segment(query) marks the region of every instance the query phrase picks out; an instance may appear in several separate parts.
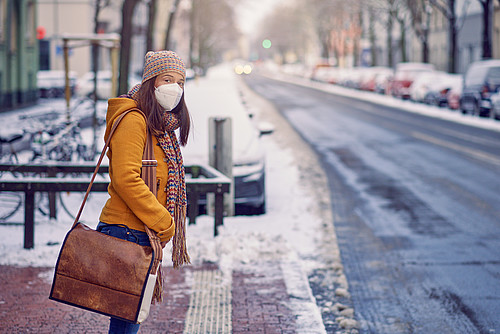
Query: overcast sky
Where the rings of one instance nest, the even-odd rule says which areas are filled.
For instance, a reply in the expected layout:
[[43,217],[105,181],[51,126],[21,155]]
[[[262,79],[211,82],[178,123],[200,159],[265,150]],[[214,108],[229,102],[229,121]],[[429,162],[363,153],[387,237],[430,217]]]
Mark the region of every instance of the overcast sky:
[[288,0],[242,0],[239,6],[237,13],[238,17],[238,21],[241,29],[243,33],[251,35],[253,30],[255,30],[258,26],[259,22],[266,14],[270,12],[272,8],[281,2],[285,2]]

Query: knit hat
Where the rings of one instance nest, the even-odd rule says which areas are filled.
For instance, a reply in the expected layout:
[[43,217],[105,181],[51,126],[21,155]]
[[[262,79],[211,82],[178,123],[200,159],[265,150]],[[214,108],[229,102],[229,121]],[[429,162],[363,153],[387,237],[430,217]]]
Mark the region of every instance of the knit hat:
[[181,74],[185,79],[185,74],[186,72],[184,63],[181,59],[175,52],[171,51],[150,51],[146,53],[145,58],[144,70],[143,74],[142,83],[165,72],[175,72]]

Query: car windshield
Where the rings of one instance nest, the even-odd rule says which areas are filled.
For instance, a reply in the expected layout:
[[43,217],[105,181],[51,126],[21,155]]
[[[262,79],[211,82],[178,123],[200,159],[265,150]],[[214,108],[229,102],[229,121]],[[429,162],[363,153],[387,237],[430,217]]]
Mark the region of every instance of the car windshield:
[[493,69],[492,67],[488,73],[488,76],[487,81],[489,85],[496,85],[496,86],[500,85],[500,67],[494,67]]
[[465,79],[465,85],[467,86],[480,85],[484,83],[484,80],[489,68],[487,67],[475,67],[475,66],[470,68],[467,72]]

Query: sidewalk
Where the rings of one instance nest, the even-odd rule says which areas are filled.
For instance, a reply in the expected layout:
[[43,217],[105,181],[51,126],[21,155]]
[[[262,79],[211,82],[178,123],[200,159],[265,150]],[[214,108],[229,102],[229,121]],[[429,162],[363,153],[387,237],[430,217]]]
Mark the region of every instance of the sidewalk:
[[[212,77],[201,79],[185,89],[194,97],[189,110],[201,112],[206,105],[233,110],[234,104],[244,102],[247,108],[253,112],[255,121],[265,121],[275,125],[275,134],[262,138],[266,156],[266,193],[267,211],[264,215],[226,217],[217,237],[213,238],[213,217],[199,216],[195,225],[188,225],[187,236],[188,248],[193,264],[178,270],[171,270],[169,245],[164,253],[165,283],[165,300],[163,304],[153,306],[149,319],[142,325],[140,333],[331,333],[357,333],[357,326],[337,243],[326,178],[313,151],[273,107],[269,102],[262,100],[229,71],[219,69]],[[74,219],[63,212],[54,222],[43,217],[37,217],[35,229],[35,249],[29,250],[22,249],[23,225],[12,223],[0,226],[0,333],[106,333],[109,318],[48,300],[48,296],[60,244]],[[99,213],[108,194],[93,193],[87,203],[82,218],[91,227],[97,224]],[[212,104],[203,102],[215,96],[215,86],[222,93],[219,98],[225,103]],[[203,146],[207,141],[200,135],[200,125],[194,124],[195,137]],[[21,211],[20,216],[10,219],[15,222],[23,222]]]
[[[162,304],[152,306],[150,316],[141,326],[140,333],[285,333],[295,333],[293,313],[286,305],[288,297],[282,276],[269,278],[254,272],[234,271],[228,283],[216,266],[207,264],[202,266],[189,266],[179,270],[165,268],[165,298]],[[0,333],[107,333],[108,317],[93,313],[52,301],[48,299],[53,272],[53,268],[22,268],[11,266],[0,266],[0,284],[2,288],[0,299]]]

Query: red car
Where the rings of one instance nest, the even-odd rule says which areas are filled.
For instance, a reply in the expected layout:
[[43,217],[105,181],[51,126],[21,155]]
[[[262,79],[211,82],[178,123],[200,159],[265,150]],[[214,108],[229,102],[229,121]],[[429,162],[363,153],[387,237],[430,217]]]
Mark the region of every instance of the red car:
[[388,93],[396,97],[404,99],[410,99],[410,88],[413,82],[418,75],[424,72],[429,72],[434,71],[434,67],[432,64],[422,63],[397,63],[394,76],[388,87],[389,90]]

